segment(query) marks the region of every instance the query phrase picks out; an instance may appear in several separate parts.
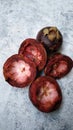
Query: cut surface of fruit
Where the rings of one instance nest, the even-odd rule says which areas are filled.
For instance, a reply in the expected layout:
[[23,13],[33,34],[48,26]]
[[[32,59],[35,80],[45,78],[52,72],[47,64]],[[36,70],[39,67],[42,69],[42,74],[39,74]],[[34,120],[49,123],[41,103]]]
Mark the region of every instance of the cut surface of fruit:
[[65,55],[58,53],[57,53],[49,59],[47,64],[45,68],[45,71],[44,71],[46,75],[51,76],[55,78],[60,78],[64,76],[69,73],[73,66],[73,62],[71,58]]
[[3,67],[3,70],[4,76],[7,82],[8,82],[13,86],[20,87],[24,87],[30,84],[34,79],[36,75],[36,67],[34,63],[29,60],[29,58],[25,57],[24,58],[19,56],[20,55],[15,54],[17,55],[14,55],[9,58],[8,58]]
[[50,112],[58,108],[61,103],[62,99],[62,94],[59,86],[55,79],[52,78],[48,76],[42,76],[38,78],[34,81],[32,83],[29,89],[29,97],[31,101],[33,104],[34,105],[35,105],[37,109],[43,112]]
[[12,74],[14,79],[18,82],[22,82],[21,83],[25,81],[26,81],[27,78],[31,76],[30,67],[30,65],[26,63],[22,60],[18,61],[17,63],[17,61],[13,63],[13,68],[12,68],[10,73]]
[[29,38],[29,39],[24,40],[21,45],[19,49],[19,55],[22,55],[23,57],[26,56],[35,63],[38,69],[38,70],[42,70],[44,67],[46,63],[47,59],[47,54],[45,49],[42,44],[38,42],[34,39]]

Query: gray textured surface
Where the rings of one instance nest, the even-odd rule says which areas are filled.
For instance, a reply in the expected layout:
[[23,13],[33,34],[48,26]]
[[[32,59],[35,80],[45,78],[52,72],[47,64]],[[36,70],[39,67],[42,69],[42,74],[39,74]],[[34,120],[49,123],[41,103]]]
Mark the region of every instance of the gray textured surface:
[[63,40],[63,45],[60,51],[65,54],[69,55],[72,59],[73,57],[73,0],[19,0],[0,0],[0,130],[73,130],[73,70],[66,76],[58,81],[61,87],[61,88],[63,95],[63,101],[61,106],[60,109],[54,112],[47,114],[38,111],[31,103],[28,97],[28,88],[21,89],[13,88],[7,83],[6,83],[4,79],[2,70],[3,64],[7,58],[17,52],[21,42],[26,38],[30,37],[34,37],[35,38],[38,31],[45,26],[54,25],[52,26],[57,26],[60,30],[62,32],[64,41]]

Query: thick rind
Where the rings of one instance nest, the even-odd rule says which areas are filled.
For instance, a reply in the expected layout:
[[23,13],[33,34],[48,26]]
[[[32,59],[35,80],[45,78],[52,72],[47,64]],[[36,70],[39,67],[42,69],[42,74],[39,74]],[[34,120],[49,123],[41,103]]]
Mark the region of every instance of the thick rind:
[[[53,77],[46,76],[42,76],[38,78],[34,81],[32,83],[29,89],[29,97],[33,105],[39,110],[43,112],[47,112],[45,113],[51,112],[55,110],[60,106],[62,99],[62,95],[61,90],[58,84],[55,79],[51,78]],[[45,82],[48,82],[53,84],[53,87],[49,85],[49,87],[48,85],[49,89],[53,89],[51,88],[55,89],[58,95],[57,99],[55,100],[54,98],[55,102],[53,102],[53,105],[52,103],[50,107],[48,103],[48,107],[47,108],[47,104],[46,102],[44,106],[38,99],[37,96],[42,85],[43,86],[44,85],[45,87]]]
[[[67,74],[69,73],[73,66],[73,62],[71,58],[68,56],[58,53],[56,53],[56,54],[52,56],[52,57],[48,59],[48,63],[47,64],[44,71],[45,73],[45,75],[50,76],[54,77],[52,78],[57,78],[57,79],[61,78]],[[51,76],[51,71],[53,71],[53,67],[55,64],[61,62],[59,61],[63,61],[66,62],[67,68],[64,72],[63,70],[63,73],[60,73],[55,76],[52,74]]]
[[[19,87],[20,88],[28,86],[30,83],[31,85],[31,82],[35,79],[36,75],[36,67],[34,63],[29,60],[29,58],[25,57],[24,58],[20,56],[17,54],[14,55],[8,58],[4,64],[3,69],[3,73],[6,81],[10,84],[15,87]],[[18,83],[17,81],[13,79],[9,72],[10,72],[13,66],[11,65],[15,62],[21,61],[21,60],[28,64],[30,67],[31,76],[27,78],[27,80],[26,81],[22,83]]]
[[[45,27],[41,29],[38,33],[36,38],[37,40],[38,41],[42,43],[47,51],[47,52],[51,53],[49,52],[57,51],[60,47],[62,44],[63,40],[61,32],[55,27],[49,26],[50,27]],[[51,29],[52,28],[56,28],[60,36],[60,38],[58,39],[54,39],[56,40],[50,41],[50,39],[46,36],[48,35],[44,35],[43,30],[46,29]]]
[[[47,59],[47,54],[45,49],[42,44],[38,42],[34,39],[29,38],[25,40],[24,40],[20,46],[18,53],[20,55],[24,57],[26,56],[35,63],[37,68],[39,69],[37,70],[42,70],[44,67],[46,63]],[[32,48],[36,47],[36,50],[40,53],[41,57],[41,59],[39,63],[37,65],[37,63],[36,59],[35,59],[33,54],[30,52],[26,51],[26,50],[29,45],[29,47],[32,46],[34,47]]]

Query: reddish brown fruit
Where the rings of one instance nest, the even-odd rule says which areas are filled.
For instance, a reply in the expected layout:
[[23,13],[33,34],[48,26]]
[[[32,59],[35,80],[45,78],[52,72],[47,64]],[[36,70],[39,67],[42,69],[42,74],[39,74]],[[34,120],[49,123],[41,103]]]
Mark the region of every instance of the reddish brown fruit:
[[62,41],[63,41],[61,32],[55,27],[46,27],[42,29],[38,32],[37,37],[36,39],[44,45],[48,53],[49,52],[51,51],[52,52],[58,50],[62,43]]
[[25,58],[19,56],[19,55],[16,54],[14,55],[9,58],[8,58],[3,67],[3,73],[6,81],[13,86],[20,87],[20,88],[24,87],[28,85],[35,79],[36,73],[36,67],[34,63],[30,61],[27,57],[23,57]]
[[44,76],[37,78],[31,85],[29,89],[29,97],[31,101],[33,104],[34,105],[35,105],[37,109],[43,112],[50,112],[58,108],[61,103],[62,99],[62,94],[59,86],[55,79],[52,78],[48,76]]
[[29,39],[24,40],[20,47],[19,51],[19,55],[21,55],[25,57],[26,56],[33,61],[36,65],[38,69],[38,70],[42,70],[44,67],[46,63],[47,59],[47,55],[44,47],[38,42],[34,39],[29,38]]
[[51,76],[55,78],[60,78],[64,76],[69,73],[73,66],[73,62],[71,58],[65,55],[58,53],[55,54],[55,55],[51,57],[48,61],[48,63],[45,69],[45,71],[44,71],[47,76]]

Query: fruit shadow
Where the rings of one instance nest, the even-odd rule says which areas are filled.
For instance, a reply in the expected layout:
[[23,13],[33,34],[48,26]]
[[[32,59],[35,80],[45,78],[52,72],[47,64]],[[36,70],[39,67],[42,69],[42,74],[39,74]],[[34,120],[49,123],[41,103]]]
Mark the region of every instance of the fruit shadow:
[[41,77],[39,76],[44,76],[44,71],[43,70],[39,71],[37,69],[37,73],[36,78]]

